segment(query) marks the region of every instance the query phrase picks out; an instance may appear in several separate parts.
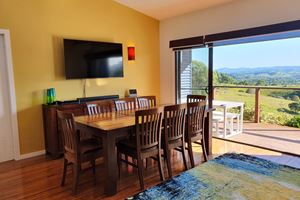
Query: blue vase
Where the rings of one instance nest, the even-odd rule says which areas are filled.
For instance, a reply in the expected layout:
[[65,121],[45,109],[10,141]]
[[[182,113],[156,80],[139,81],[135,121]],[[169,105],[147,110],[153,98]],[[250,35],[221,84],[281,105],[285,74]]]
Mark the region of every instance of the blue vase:
[[56,100],[55,88],[51,88],[47,89],[47,104],[53,104]]

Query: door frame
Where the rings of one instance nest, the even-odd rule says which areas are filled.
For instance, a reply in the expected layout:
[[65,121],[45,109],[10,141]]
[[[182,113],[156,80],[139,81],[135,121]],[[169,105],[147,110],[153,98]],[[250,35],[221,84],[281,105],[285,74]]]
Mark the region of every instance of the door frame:
[[[178,49],[177,50],[189,49],[198,48],[207,48],[208,50],[208,101],[208,108],[212,108],[213,92],[213,45],[211,44],[206,46],[189,47]],[[212,112],[209,112],[205,121],[205,132],[207,133],[207,137],[205,137],[205,144],[208,155],[212,155]],[[180,56],[181,56],[179,51],[174,51],[175,53],[175,99],[176,103],[179,103],[180,93],[180,71],[179,73],[180,65]]]
[[0,29],[0,35],[3,35],[4,39],[4,49],[6,61],[6,65],[8,81],[9,90],[10,108],[10,114],[11,122],[13,145],[13,154],[14,160],[19,160],[20,158],[20,154],[19,133],[18,128],[17,113],[16,98],[15,91],[14,76],[13,67],[12,56],[11,45],[10,34],[9,30],[5,29]]

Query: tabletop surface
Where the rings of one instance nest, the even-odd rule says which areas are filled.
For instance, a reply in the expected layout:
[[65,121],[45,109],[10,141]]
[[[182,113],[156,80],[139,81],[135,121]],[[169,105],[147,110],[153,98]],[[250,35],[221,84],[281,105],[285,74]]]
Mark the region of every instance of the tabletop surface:
[[75,122],[106,131],[129,127],[134,125],[135,123],[135,114],[134,116],[135,109],[134,111],[120,112],[114,112],[101,114],[95,115],[87,115],[75,117]]
[[[125,128],[131,127],[135,125],[135,111],[140,110],[138,109],[134,110],[131,110],[121,111],[106,113],[95,115],[87,115],[79,116],[75,117],[75,122],[81,124],[95,128],[105,131],[110,131]],[[163,111],[164,106],[166,106],[166,104],[164,104],[157,107],[159,110]],[[207,108],[205,112],[208,112],[215,110],[211,108],[212,109]]]
[[244,104],[244,102],[239,102],[229,101],[213,100],[213,106],[221,106],[232,107],[243,106]]

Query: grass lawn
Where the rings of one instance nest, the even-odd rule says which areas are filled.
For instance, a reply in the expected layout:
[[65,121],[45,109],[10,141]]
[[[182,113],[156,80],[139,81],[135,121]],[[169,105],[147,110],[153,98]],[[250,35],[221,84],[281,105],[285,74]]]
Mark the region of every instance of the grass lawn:
[[[295,114],[291,112],[288,106],[288,104],[294,101],[284,99],[276,98],[269,96],[264,95],[264,92],[261,92],[261,102],[260,106],[261,110],[261,118],[262,122],[275,123],[279,122],[279,124],[283,124],[286,120],[292,118]],[[245,104],[245,108],[251,109],[254,110],[255,100],[255,94],[250,94],[246,93],[247,89],[235,88],[218,88],[216,94],[215,99],[218,100],[233,101],[237,101],[244,102]]]

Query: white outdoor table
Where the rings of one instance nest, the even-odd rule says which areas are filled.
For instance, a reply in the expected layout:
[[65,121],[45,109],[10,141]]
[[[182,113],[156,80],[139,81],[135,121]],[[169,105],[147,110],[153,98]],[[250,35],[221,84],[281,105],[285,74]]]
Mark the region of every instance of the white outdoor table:
[[[219,108],[223,109],[223,118],[224,116],[223,123],[223,137],[225,138],[228,136],[232,136],[237,134],[242,133],[243,129],[243,118],[244,106],[244,102],[223,101],[217,100],[213,100],[213,107],[215,108]],[[234,132],[229,135],[227,135],[227,117],[226,117],[228,109],[230,109],[231,108],[238,108],[240,111],[240,120],[238,120],[239,122],[238,129]]]

